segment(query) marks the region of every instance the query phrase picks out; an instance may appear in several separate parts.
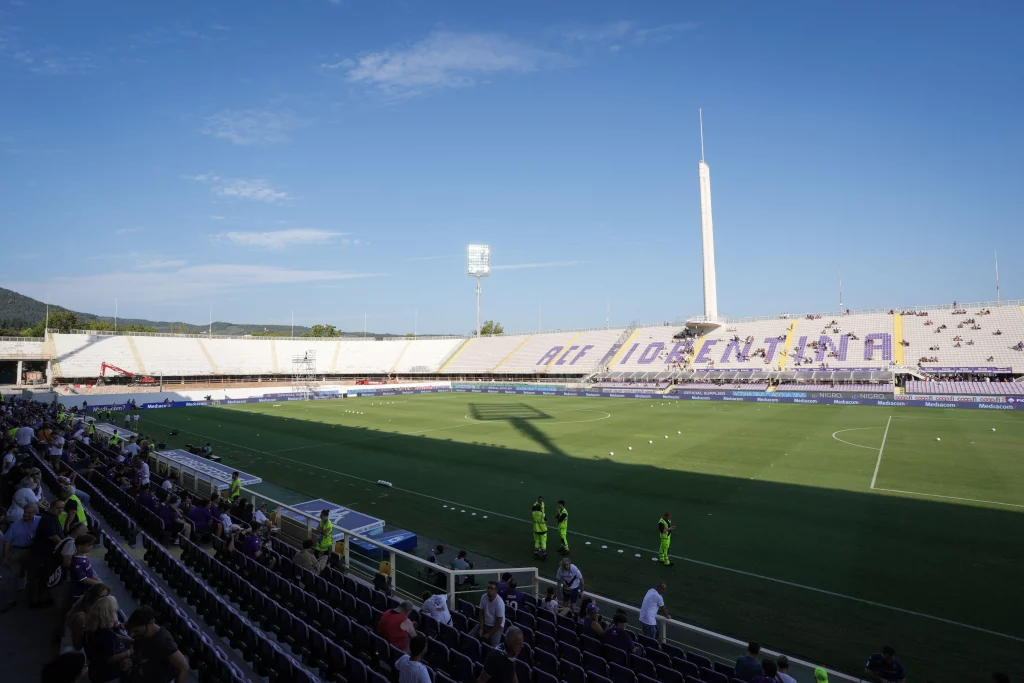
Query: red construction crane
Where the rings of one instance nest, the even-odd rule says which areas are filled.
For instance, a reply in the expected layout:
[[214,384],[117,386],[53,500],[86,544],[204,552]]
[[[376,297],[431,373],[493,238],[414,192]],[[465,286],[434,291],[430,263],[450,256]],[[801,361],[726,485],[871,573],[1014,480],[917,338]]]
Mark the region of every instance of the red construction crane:
[[155,379],[151,377],[141,376],[108,363],[102,361],[101,366],[101,377],[105,377],[108,369],[115,373],[122,375],[130,379],[135,379],[142,383],[156,383]]

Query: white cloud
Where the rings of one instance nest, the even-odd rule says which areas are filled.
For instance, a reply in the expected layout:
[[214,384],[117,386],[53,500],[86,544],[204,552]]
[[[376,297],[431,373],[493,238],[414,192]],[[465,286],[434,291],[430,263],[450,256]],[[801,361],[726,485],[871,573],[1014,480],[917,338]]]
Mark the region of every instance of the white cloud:
[[124,228],[115,230],[115,234],[120,235],[142,232],[146,229],[139,227],[134,227],[130,228]]
[[[46,286],[51,293],[50,299],[79,310],[89,310],[98,299],[107,297],[111,291],[118,291],[121,302],[136,302],[148,305],[171,302],[210,302],[212,296],[234,291],[251,293],[254,287],[338,283],[347,280],[386,276],[382,273],[369,273],[334,270],[307,270],[255,264],[206,264],[164,269],[158,271],[142,270],[131,274],[131,287],[124,288],[124,274],[111,272],[82,276],[61,276],[49,279]],[[8,283],[17,291],[37,291],[41,286],[37,283]]]
[[578,27],[566,31],[563,38],[570,43],[585,45],[608,45],[611,52],[615,53],[621,51],[621,43],[626,42],[636,45],[649,44],[656,44],[669,41],[679,34],[693,30],[699,26],[696,22],[678,22],[649,27],[641,27],[634,21],[622,20],[599,25]]
[[[343,237],[346,233],[312,229],[295,228],[275,231],[255,232],[230,232],[217,235],[220,238],[239,245],[271,249],[280,249],[292,246],[321,245],[330,243],[338,237]],[[342,245],[348,245],[348,239],[341,239]]]
[[403,259],[406,261],[425,261],[445,259],[455,258],[459,258],[463,254],[452,254],[450,255],[420,256],[414,257],[410,257]]
[[287,202],[294,199],[288,192],[276,189],[265,179],[226,179],[212,173],[205,173],[192,176],[186,176],[187,179],[211,186],[211,191],[216,195],[222,197],[248,199],[274,204]]
[[211,220],[220,221],[227,220],[227,216],[212,214],[207,217]]
[[667,42],[677,35],[694,30],[698,27],[698,23],[694,22],[677,22],[644,29],[640,29],[634,32],[632,36],[633,42],[638,44]]
[[134,263],[133,268],[137,270],[162,270],[170,268],[177,268],[185,265],[187,261],[181,260],[158,260]]
[[622,20],[596,26],[578,28],[568,31],[564,37],[568,40],[574,42],[605,42],[618,40],[630,34],[635,26],[635,22]]
[[288,132],[305,124],[292,110],[249,109],[237,110],[224,109],[206,118],[205,125],[201,130],[204,134],[227,140],[237,145],[272,144],[289,140]]
[[495,271],[506,270],[516,270],[540,268],[559,267],[568,267],[578,265],[580,261],[559,261],[555,262],[539,262],[515,264],[503,265],[494,265],[490,268]]
[[404,49],[366,54],[354,60],[347,59],[333,64],[323,64],[322,68],[328,70],[344,70],[347,81],[375,88],[390,99],[404,99],[440,89],[472,86],[502,74],[523,74],[545,69],[569,66],[574,62],[568,57],[517,41],[496,33],[460,33],[448,31],[436,31],[422,41]]

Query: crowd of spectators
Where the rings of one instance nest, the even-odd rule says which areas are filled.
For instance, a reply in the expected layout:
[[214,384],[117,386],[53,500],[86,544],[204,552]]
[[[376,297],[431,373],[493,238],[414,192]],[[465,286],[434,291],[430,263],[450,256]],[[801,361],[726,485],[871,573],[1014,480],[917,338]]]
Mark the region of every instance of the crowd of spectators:
[[[138,486],[140,496],[150,495],[148,487],[137,481],[144,468],[131,461],[141,450],[137,443],[125,453],[128,441],[117,445],[116,471],[105,471],[102,457],[81,457],[73,443],[93,444],[96,433],[77,410],[65,411],[59,404],[0,398],[0,450],[4,455],[0,478],[0,506],[5,507],[3,541],[0,551],[0,613],[11,609],[25,596],[30,608],[54,607],[58,616],[53,628],[55,642],[59,642],[56,657],[41,668],[42,683],[70,683],[84,679],[98,683],[113,681],[165,683],[186,681],[192,672],[170,633],[156,623],[154,611],[142,605],[122,624],[117,601],[98,577],[90,556],[98,540],[90,531],[86,512],[90,497],[74,485],[79,477],[118,475],[129,486]],[[58,475],[56,490],[45,489],[35,456],[47,460]]]

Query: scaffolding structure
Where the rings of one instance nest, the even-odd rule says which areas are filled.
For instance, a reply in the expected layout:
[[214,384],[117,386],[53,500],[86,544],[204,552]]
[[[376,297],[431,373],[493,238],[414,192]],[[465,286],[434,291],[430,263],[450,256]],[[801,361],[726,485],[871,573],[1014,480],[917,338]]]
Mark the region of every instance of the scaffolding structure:
[[316,349],[311,349],[292,357],[292,393],[300,395],[304,399],[314,398],[318,391],[319,385],[316,372]]

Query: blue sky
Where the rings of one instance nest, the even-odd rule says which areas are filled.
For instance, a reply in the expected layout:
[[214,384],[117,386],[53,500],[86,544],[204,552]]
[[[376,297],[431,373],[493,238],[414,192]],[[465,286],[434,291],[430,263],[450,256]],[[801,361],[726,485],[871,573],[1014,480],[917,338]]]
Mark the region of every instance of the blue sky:
[[1019,37],[1021,3],[920,3],[446,2],[259,0],[214,3],[0,0],[0,220],[6,257],[0,285],[83,311],[132,317],[205,321],[211,306],[216,320],[286,324],[325,322],[360,330],[366,310],[371,330],[411,332],[417,312],[419,333],[468,332],[475,322],[474,288],[463,267],[466,242],[490,242],[496,271],[484,284],[484,315],[514,330],[544,329],[603,325],[608,304],[613,325],[701,314],[697,109],[704,107],[707,158],[712,174],[720,312],[735,316],[835,309],[840,267],[847,306],[862,308],[994,299],[993,250],[1000,250],[1003,298],[1024,297],[1024,169],[1024,54]]

